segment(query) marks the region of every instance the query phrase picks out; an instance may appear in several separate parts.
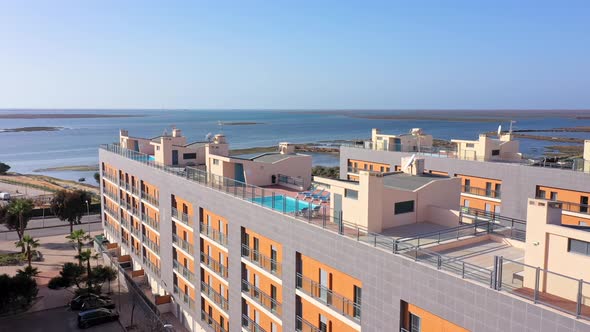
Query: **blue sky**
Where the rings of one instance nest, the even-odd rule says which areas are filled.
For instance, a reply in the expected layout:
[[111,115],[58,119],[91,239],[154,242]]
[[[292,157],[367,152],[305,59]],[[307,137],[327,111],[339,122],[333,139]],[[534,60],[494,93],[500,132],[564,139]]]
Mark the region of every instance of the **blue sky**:
[[23,1],[0,1],[0,108],[198,108],[345,109],[554,108],[590,108],[590,2],[586,1],[310,1],[94,1]]

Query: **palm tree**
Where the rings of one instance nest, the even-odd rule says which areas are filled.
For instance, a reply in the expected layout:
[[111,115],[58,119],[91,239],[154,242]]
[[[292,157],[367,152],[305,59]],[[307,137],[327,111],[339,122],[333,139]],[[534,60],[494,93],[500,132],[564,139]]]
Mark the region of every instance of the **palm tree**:
[[[82,252],[83,242],[91,239],[90,235],[86,234],[84,230],[83,231],[82,229],[71,232],[71,234],[65,237],[70,240],[69,241],[69,242],[75,244],[77,248],[78,254],[78,256],[80,256]],[[79,264],[81,267],[82,263],[82,262],[79,258]]]
[[[10,204],[7,211],[8,213],[18,217],[18,221],[19,223],[17,227],[17,234],[22,241],[22,239],[24,234],[24,230],[28,221],[31,217],[31,213],[34,207],[33,202],[27,199],[17,199]],[[24,253],[24,247],[23,250]]]
[[29,266],[28,266],[21,270],[22,269],[18,269],[17,271],[17,275],[21,275],[26,276],[30,278],[37,276],[40,273],[37,268]]
[[35,248],[39,247],[39,240],[35,240],[34,238],[27,234],[28,235],[24,235],[22,239],[16,242],[15,243],[16,246],[21,248],[27,259],[29,268],[32,268],[32,257],[35,252],[36,252]]
[[90,292],[92,288],[92,281],[91,260],[97,256],[98,254],[93,255],[91,249],[87,249],[83,251],[78,255],[76,255],[76,257],[80,262],[84,262],[86,263],[87,275],[87,283],[88,291]]

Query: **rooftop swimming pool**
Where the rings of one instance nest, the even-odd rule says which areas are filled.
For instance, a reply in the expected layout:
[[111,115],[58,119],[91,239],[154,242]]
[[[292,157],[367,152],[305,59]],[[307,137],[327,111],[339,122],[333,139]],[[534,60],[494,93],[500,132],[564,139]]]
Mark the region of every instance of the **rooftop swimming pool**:
[[278,211],[284,211],[288,213],[298,212],[306,208],[310,208],[312,209],[317,207],[320,205],[312,204],[308,201],[298,200],[294,198],[280,195],[282,196],[271,196],[257,197],[250,200],[254,203]]

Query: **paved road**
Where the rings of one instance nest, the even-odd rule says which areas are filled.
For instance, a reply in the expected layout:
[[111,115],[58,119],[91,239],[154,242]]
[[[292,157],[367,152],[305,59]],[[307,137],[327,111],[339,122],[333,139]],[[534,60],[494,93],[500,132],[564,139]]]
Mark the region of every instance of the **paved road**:
[[[43,219],[34,219],[29,221],[28,228],[55,226],[61,226],[59,227],[47,228],[31,230],[27,230],[27,233],[35,237],[42,237],[69,234],[69,224],[56,218],[47,218]],[[91,215],[89,216],[85,216],[81,219],[83,224],[79,225],[74,225],[74,229],[83,229],[88,232],[91,231],[99,231],[103,229],[102,225],[100,222],[100,215]],[[17,240],[18,238],[16,232],[4,232],[8,230],[2,225],[0,225],[0,240]],[[97,223],[87,223],[89,222],[99,222]]]
[[[65,308],[59,308],[27,314],[24,314],[0,319],[0,331],[16,331],[39,332],[48,332],[81,331],[77,327],[77,312],[70,311]],[[124,331],[118,322],[110,322],[83,330],[84,331],[116,332],[120,332]]]

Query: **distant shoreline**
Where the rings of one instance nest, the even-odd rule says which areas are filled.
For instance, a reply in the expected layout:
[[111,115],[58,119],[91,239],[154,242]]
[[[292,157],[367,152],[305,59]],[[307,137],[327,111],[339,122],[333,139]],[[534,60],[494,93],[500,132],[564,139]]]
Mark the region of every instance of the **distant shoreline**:
[[60,113],[51,114],[41,113],[26,113],[16,114],[18,113],[2,114],[0,112],[0,119],[55,119],[78,118],[112,118],[135,117],[144,117],[145,115],[114,114],[86,114],[74,113],[70,114]]
[[94,171],[98,171],[99,169],[98,165],[76,165],[72,166],[64,166],[36,169],[32,171],[36,173],[43,172],[49,172],[70,171],[83,172]]
[[48,131],[59,131],[65,128],[61,127],[47,127],[39,126],[37,127],[28,127],[10,128],[0,129],[0,133],[6,133],[23,132],[27,132]]

